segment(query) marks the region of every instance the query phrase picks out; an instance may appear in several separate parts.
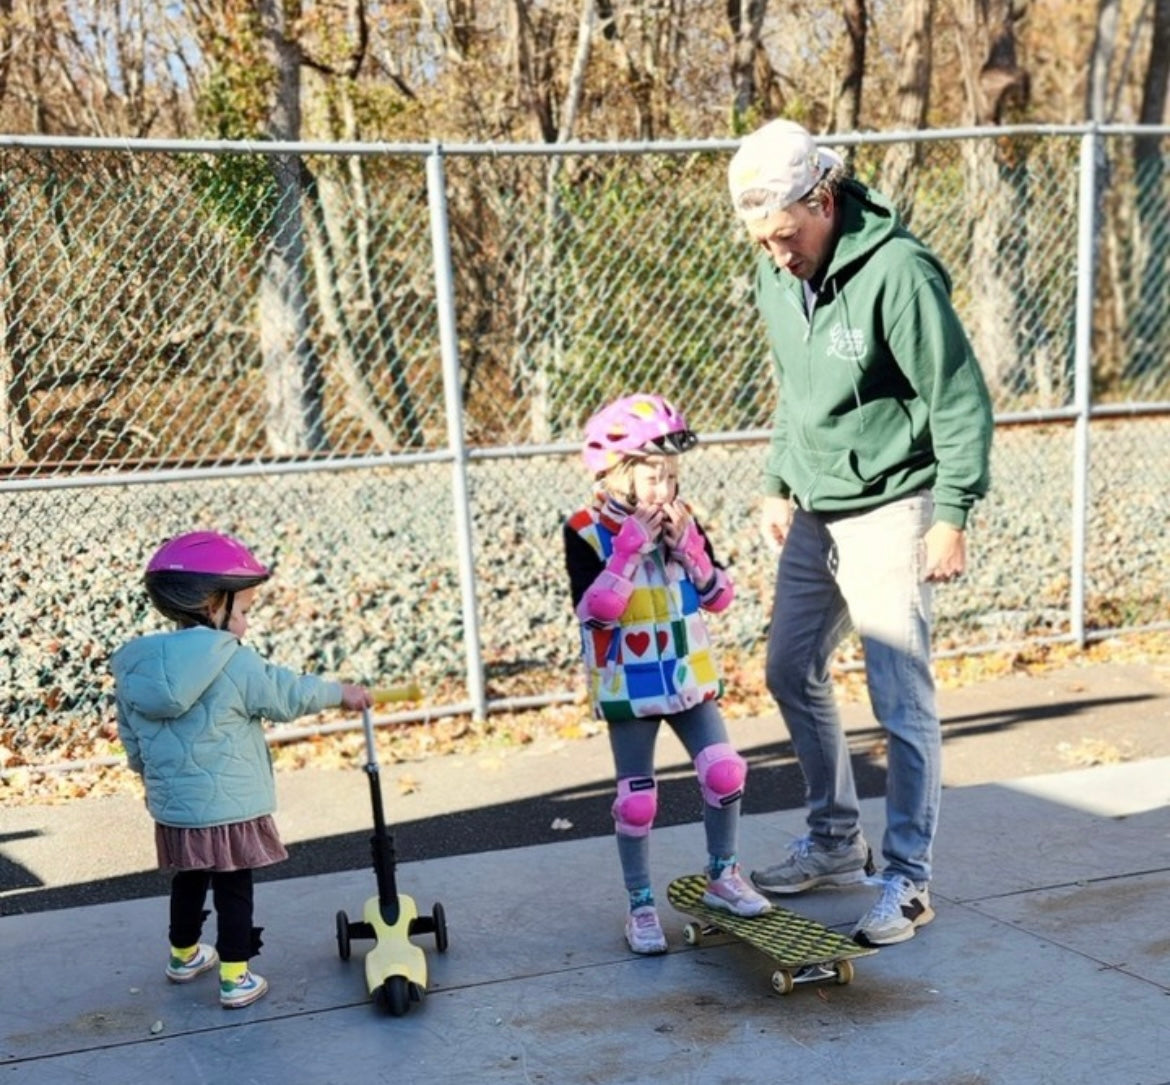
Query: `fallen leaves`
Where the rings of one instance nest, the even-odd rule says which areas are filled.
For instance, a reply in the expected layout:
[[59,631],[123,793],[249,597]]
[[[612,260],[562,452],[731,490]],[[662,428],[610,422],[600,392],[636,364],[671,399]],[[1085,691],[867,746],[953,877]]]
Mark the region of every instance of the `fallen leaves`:
[[[549,737],[572,743],[602,734],[605,726],[592,718],[582,696],[575,701],[511,712],[493,712],[482,722],[464,715],[385,725],[375,729],[376,754],[380,765],[409,765],[429,758],[508,751]],[[142,794],[140,779],[121,764],[93,764],[120,754],[113,736],[96,727],[92,736],[69,735],[53,762],[69,759],[88,764],[74,771],[47,771],[25,761],[16,729],[0,726],[0,806],[50,804],[115,794]],[[1015,674],[1039,675],[1060,668],[1126,661],[1149,666],[1170,684],[1170,631],[1120,636],[1079,649],[1074,644],[1034,645],[1012,651],[937,659],[934,667],[939,688],[954,689]],[[364,737],[355,720],[355,728],[272,745],[273,764],[279,773],[311,768],[346,769],[363,767],[367,757]],[[731,719],[774,714],[775,707],[763,680],[763,652],[727,653],[723,662],[726,691],[721,707]],[[1059,751],[1074,766],[1110,764],[1126,759],[1128,752],[1089,737]],[[862,702],[867,696],[863,671],[838,668],[834,675],[837,694],[843,701]],[[408,771],[397,776],[399,793],[410,794],[421,786]],[[506,771],[507,758],[487,758],[485,766],[498,761],[500,771]],[[462,699],[462,691],[449,691],[452,703]],[[442,703],[434,690],[434,704]]]

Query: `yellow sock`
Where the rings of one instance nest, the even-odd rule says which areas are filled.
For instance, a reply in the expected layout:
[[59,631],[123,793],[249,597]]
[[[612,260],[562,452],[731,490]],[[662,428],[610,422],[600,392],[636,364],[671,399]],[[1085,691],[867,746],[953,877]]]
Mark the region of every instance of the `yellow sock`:
[[220,967],[220,976],[221,982],[238,983],[248,971],[247,962],[221,962]]
[[184,948],[179,948],[172,946],[170,951],[172,956],[185,964],[187,963],[194,957],[198,950],[198,944],[193,946]]

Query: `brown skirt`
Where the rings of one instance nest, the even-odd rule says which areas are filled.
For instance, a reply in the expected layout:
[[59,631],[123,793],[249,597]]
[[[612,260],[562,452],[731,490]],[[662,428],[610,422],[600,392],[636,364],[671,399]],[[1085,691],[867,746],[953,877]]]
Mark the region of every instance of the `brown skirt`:
[[262,867],[282,861],[288,857],[272,816],[266,815],[247,821],[206,828],[182,828],[156,823],[155,838],[158,861],[160,869],[230,871]]

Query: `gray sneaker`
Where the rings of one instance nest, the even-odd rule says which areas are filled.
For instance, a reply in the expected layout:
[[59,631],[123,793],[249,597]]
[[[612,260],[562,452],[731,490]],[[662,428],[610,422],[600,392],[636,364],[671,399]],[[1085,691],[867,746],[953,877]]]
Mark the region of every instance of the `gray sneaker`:
[[758,889],[771,894],[790,894],[821,887],[840,887],[862,884],[874,871],[870,849],[860,835],[854,842],[829,850],[815,843],[806,835],[794,841],[787,858],[780,864],[751,873],[751,879]]

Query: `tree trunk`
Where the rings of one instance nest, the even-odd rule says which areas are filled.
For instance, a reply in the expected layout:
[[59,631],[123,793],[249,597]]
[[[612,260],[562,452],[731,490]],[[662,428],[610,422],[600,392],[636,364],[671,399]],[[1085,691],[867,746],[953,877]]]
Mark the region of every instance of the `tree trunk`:
[[[11,228],[7,179],[0,174],[0,461],[11,463],[23,462],[27,457],[25,442],[25,426],[28,420],[28,407],[23,364],[16,350],[14,285],[18,280],[9,243]],[[0,102],[6,97],[13,38],[11,24],[12,0],[0,0]]]
[[737,132],[753,126],[753,116],[764,112],[766,97],[760,85],[760,60],[762,56],[765,70],[771,70],[759,38],[767,8],[767,0],[727,0],[728,21],[733,35],[731,67],[731,80],[733,97],[732,112],[732,131]]
[[[526,305],[534,306],[545,314],[540,323],[541,334],[534,347],[529,426],[531,440],[540,444],[551,440],[560,428],[555,396],[564,377],[564,347],[558,303],[556,257],[559,242],[564,232],[564,217],[558,182],[563,160],[559,155],[547,158],[545,184],[545,217],[547,225],[542,253],[537,298],[525,298]],[[582,0],[578,23],[577,42],[565,96],[560,109],[561,122],[557,134],[558,143],[571,141],[585,82],[595,22],[595,0]]]
[[1102,123],[1107,119],[1110,71],[1115,51],[1120,11],[1120,0],[1098,0],[1098,14],[1086,88],[1085,114],[1088,120]]
[[[1012,178],[1027,176],[1018,162],[1013,167],[1002,160],[996,140],[961,141],[969,206],[982,208],[973,218],[971,241],[971,281],[978,283],[977,302],[968,321],[973,344],[994,393],[1010,386],[1017,392],[1025,377],[1019,344],[1025,337],[1016,279],[1025,257],[1028,194],[1018,189]],[[969,23],[959,45],[968,109],[975,125],[998,126],[1017,96],[1026,95],[1027,73],[1016,67],[1014,25],[1026,12],[1027,5],[1019,0],[972,0],[968,7]],[[975,68],[975,56],[987,57],[979,68]]]
[[848,44],[841,87],[835,111],[834,129],[837,133],[855,131],[859,127],[861,116],[861,99],[866,55],[867,33],[867,16],[865,0],[843,0],[843,15],[847,30]]
[[25,365],[18,348],[19,334],[15,285],[20,280],[14,255],[10,247],[11,229],[7,180],[0,176],[0,461],[9,464],[19,463],[27,460],[26,431],[30,420]]
[[[1134,139],[1133,155],[1136,207],[1133,272],[1129,279],[1138,294],[1133,321],[1127,325],[1135,330],[1131,349],[1126,355],[1123,372],[1127,378],[1143,378],[1164,364],[1164,338],[1167,319],[1165,300],[1170,274],[1165,245],[1151,245],[1151,240],[1162,232],[1170,211],[1163,192],[1164,165],[1162,151],[1163,135],[1141,135]],[[1154,0],[1153,23],[1148,64],[1143,83],[1139,122],[1144,125],[1162,125],[1165,119],[1170,68],[1170,0]]]
[[[270,157],[276,193],[270,244],[264,261],[259,301],[260,343],[267,390],[266,438],[271,451],[281,455],[323,450],[326,446],[322,373],[310,339],[300,161],[293,156],[279,155]],[[274,141],[296,141],[300,131],[300,52],[285,30],[298,14],[286,0],[262,0],[260,7],[268,56],[277,74],[277,88],[268,123],[268,133]]]
[[[932,33],[935,2],[931,0],[907,0],[902,9],[902,32],[897,87],[897,111],[895,126],[898,130],[917,131],[926,127],[929,108],[929,96],[932,73]],[[890,144],[884,156],[882,170],[882,189],[893,201],[907,222],[911,222],[922,144],[910,141],[905,143]]]

